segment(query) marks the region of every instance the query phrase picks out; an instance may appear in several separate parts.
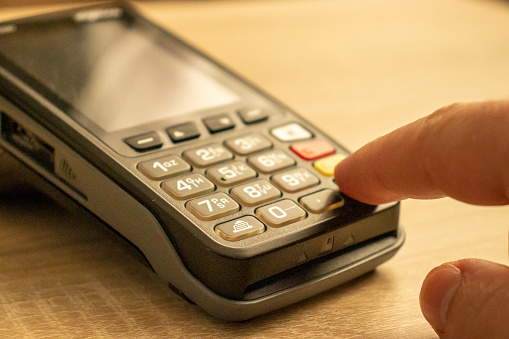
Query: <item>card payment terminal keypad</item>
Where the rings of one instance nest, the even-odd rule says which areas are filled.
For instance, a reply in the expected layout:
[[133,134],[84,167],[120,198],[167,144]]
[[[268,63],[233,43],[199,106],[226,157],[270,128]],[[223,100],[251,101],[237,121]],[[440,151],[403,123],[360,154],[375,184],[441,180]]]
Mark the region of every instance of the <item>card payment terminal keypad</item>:
[[[318,214],[342,207],[344,201],[338,190],[321,187],[320,174],[332,178],[335,164],[346,156],[341,153],[336,153],[335,147],[328,141],[315,139],[314,135],[299,123],[291,122],[270,130],[275,143],[261,133],[249,133],[227,138],[223,143],[213,143],[188,149],[179,154],[173,154],[141,162],[137,166],[138,170],[151,180],[162,180],[161,187],[172,198],[185,203],[185,208],[198,219],[205,221],[213,221],[222,218],[214,227],[215,234],[228,241],[239,241],[268,231],[272,228],[280,228],[308,218],[309,213]],[[208,129],[214,133],[229,129],[231,126],[227,116],[218,116],[204,121]],[[267,117],[257,110],[243,112],[247,121],[263,121]],[[230,220],[224,221],[224,217],[237,213],[243,208],[251,208],[253,215],[236,216]],[[186,125],[180,125],[170,131],[192,135],[192,129]],[[295,157],[311,162],[312,166],[299,166]],[[302,196],[295,198],[301,190],[306,192]],[[294,194],[293,199],[287,198],[288,194]],[[187,136],[177,133],[182,138]]]

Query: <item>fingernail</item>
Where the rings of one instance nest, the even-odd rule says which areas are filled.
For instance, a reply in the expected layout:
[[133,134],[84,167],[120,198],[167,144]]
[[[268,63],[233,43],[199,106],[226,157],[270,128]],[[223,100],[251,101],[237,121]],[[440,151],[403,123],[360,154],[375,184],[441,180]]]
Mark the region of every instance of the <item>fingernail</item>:
[[450,263],[448,263],[437,267],[430,271],[423,283],[420,295],[420,304],[423,315],[437,333],[440,334],[444,333],[447,314],[451,302],[461,281],[461,270],[456,266]]

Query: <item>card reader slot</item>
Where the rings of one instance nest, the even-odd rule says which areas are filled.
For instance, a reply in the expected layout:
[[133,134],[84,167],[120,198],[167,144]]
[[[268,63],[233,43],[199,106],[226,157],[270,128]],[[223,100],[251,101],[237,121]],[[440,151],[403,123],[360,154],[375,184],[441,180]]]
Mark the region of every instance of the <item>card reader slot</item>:
[[12,117],[3,111],[0,111],[0,135],[6,142],[59,180],[85,200],[87,200],[87,196],[71,182],[76,180],[76,175],[74,171],[66,158],[62,156],[62,152],[58,152],[51,144],[42,138],[30,128]]
[[[350,266],[358,264],[370,254],[378,252],[393,245],[398,240],[397,231],[393,231],[371,239],[348,248],[311,261],[276,275],[264,279],[247,286],[244,292],[243,300],[252,300],[272,294],[290,288],[307,283],[312,280],[318,279],[334,272],[345,269]],[[369,270],[363,273],[369,272]]]
[[1,120],[1,133],[3,138],[12,145],[21,151],[50,172],[54,172],[55,153],[55,149],[35,134],[13,119],[3,112],[0,112]]

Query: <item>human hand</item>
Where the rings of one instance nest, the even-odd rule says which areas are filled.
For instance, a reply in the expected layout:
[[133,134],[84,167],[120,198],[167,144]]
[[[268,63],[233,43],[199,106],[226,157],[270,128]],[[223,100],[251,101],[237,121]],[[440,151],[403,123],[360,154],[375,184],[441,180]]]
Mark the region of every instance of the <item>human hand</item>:
[[[466,104],[455,104],[442,108],[428,116],[377,139],[361,148],[336,166],[335,179],[342,191],[351,197],[366,203],[377,204],[410,198],[427,199],[448,196],[461,201],[478,205],[500,205],[509,204],[509,100]],[[509,267],[487,261],[474,259],[463,259],[434,268],[424,280],[420,295],[421,310],[424,316],[439,336],[446,338],[509,338]]]

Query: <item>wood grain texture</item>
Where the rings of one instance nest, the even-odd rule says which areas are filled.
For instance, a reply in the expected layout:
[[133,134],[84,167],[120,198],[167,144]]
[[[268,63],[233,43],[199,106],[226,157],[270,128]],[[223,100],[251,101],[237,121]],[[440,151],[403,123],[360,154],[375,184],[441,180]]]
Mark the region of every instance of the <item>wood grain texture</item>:
[[[119,238],[98,221],[84,214],[70,211],[35,191],[15,185],[0,195],[0,337],[144,337],[287,337],[392,338],[397,337],[430,338],[436,336],[420,314],[418,296],[421,282],[431,268],[445,261],[474,256],[507,264],[508,207],[473,207],[448,199],[403,202],[401,221],[407,232],[407,241],[397,256],[372,273],[311,299],[270,314],[243,323],[226,323],[210,317],[172,293],[165,284],[137,259]],[[372,139],[454,101],[467,101],[508,97],[509,79],[509,7],[506,2],[445,0],[388,0],[298,1],[259,1],[139,2],[139,7],[151,18],[197,45],[293,108],[350,148],[355,149]],[[61,5],[0,8],[0,20],[56,9]],[[12,183],[21,173],[3,172],[0,180]]]

